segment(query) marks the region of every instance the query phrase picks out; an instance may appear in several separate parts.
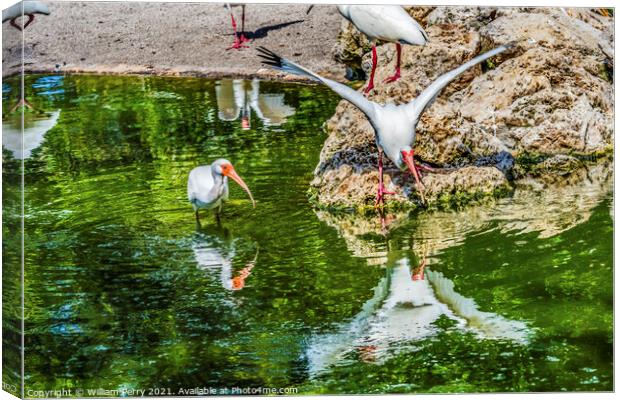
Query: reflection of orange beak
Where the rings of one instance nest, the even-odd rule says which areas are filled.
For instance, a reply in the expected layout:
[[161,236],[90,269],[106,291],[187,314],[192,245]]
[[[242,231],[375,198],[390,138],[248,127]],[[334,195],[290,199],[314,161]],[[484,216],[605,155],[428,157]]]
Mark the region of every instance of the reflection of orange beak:
[[229,169],[223,171],[223,174],[231,178],[232,179],[244,189],[248,194],[252,202],[253,206],[254,209],[255,207],[255,200],[254,200],[251,192],[248,187],[243,180],[239,177],[234,169],[231,164]]
[[238,276],[234,277],[231,281],[231,289],[234,290],[240,290],[244,288],[246,278],[250,275],[251,271],[254,267],[254,263],[249,263],[246,267],[241,270]]
[[245,284],[245,278],[240,276],[239,276],[232,279],[232,283],[231,286],[232,290],[240,290],[244,288]]

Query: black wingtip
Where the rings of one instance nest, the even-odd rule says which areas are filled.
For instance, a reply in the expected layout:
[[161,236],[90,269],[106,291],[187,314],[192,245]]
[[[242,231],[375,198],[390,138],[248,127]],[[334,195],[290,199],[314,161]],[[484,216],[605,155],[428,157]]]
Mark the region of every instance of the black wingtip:
[[262,46],[257,46],[258,56],[263,59],[262,63],[268,65],[276,67],[282,67],[282,61],[281,63],[282,58],[278,55],[270,50]]

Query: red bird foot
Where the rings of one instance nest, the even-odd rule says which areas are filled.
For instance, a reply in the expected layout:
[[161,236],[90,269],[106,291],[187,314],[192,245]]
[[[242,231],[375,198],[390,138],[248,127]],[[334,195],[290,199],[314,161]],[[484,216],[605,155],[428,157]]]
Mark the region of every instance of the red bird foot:
[[250,41],[242,35],[239,37],[237,37],[232,45],[225,50],[236,49],[249,48],[249,46],[245,45],[244,44],[244,43]]
[[365,96],[369,96],[368,95],[373,88],[374,90],[374,84],[371,82],[364,90],[363,92]]
[[413,281],[424,280],[424,269],[426,265],[426,259],[423,259],[421,263],[418,266],[416,270],[412,273],[412,277],[411,277]]
[[400,72],[401,71],[397,71],[393,76],[389,77],[383,81],[385,82],[383,83],[389,83],[397,81],[401,77]]
[[384,206],[384,195],[393,195],[396,193],[385,190],[385,188],[381,185],[380,185],[377,191],[376,201],[374,206],[375,208]]

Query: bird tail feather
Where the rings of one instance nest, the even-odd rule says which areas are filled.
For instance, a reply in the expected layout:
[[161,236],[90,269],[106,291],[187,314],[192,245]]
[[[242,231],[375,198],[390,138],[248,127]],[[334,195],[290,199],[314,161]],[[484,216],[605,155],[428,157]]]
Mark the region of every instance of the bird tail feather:
[[259,46],[257,48],[259,57],[263,58],[262,63],[278,70],[288,73],[309,78],[316,81],[321,81],[320,77],[311,71],[291,61],[281,57],[265,47]]

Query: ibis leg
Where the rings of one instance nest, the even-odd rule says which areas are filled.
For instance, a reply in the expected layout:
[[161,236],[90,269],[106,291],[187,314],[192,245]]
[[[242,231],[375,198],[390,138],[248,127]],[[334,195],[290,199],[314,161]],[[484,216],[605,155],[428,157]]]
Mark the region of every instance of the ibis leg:
[[400,73],[401,55],[401,45],[400,43],[396,43],[397,55],[397,62],[394,75],[390,77],[385,80],[386,83],[393,82],[397,80],[401,77]]
[[421,180],[420,174],[419,174],[418,170],[420,167],[416,164],[414,162],[414,168],[412,172],[413,172],[414,178],[423,203],[427,203],[426,202],[424,194],[424,186]]
[[221,216],[222,206],[220,203],[220,206],[216,209],[215,214],[215,216],[218,227],[221,226]]
[[250,41],[244,36],[245,28],[244,30],[245,20],[245,4],[241,6],[242,8],[242,21],[241,30],[239,36],[239,41],[242,43]]
[[231,20],[234,33],[235,39],[233,43],[230,47],[227,48],[227,50],[232,49],[236,49],[247,48],[248,46],[243,45],[243,43],[237,31],[237,25],[233,14],[231,10]]
[[10,20],[10,25],[11,25],[20,31],[22,31],[22,27],[17,24],[16,21],[19,17],[15,17]]
[[198,209],[195,209],[195,215],[196,225],[196,229],[199,230],[201,229],[201,224],[200,220],[199,213]]
[[395,193],[385,190],[383,179],[383,164],[382,159],[383,155],[383,151],[379,148],[378,161],[378,166],[379,180],[376,200],[375,203],[375,207],[383,207],[384,203],[384,194],[392,195]]
[[377,45],[373,44],[372,51],[372,68],[371,73],[368,84],[364,91],[364,94],[368,94],[374,87],[374,77],[377,64],[377,59],[376,46]]
[[25,23],[24,28],[25,29],[34,21],[35,17],[35,15],[33,14],[27,14],[29,18],[27,22]]

